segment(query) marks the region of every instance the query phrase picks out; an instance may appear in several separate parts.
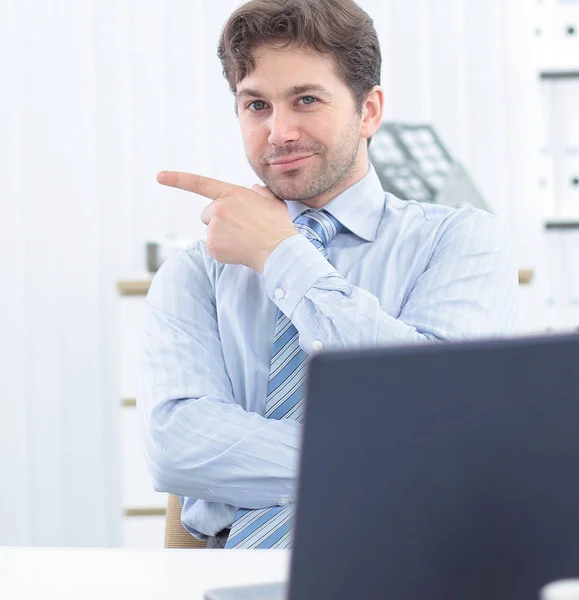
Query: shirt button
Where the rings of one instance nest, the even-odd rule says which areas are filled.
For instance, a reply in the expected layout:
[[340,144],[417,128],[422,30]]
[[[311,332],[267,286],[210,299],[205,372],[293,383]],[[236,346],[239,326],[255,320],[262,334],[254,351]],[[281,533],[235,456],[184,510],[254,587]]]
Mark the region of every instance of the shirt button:
[[290,504],[290,500],[287,498],[282,498],[277,501],[279,506],[286,506]]
[[314,351],[321,351],[323,348],[324,347],[322,342],[319,340],[314,340],[312,344],[312,347]]
[[281,288],[276,288],[274,294],[276,299],[280,300],[284,298],[285,296],[285,291]]

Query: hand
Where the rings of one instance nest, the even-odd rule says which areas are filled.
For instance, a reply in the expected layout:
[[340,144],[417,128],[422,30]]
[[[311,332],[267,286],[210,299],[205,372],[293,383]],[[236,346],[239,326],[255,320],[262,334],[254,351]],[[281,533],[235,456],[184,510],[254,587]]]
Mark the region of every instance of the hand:
[[207,226],[207,252],[219,262],[231,264],[242,264],[262,273],[266,259],[282,240],[297,234],[285,203],[270,192],[268,188],[261,186],[254,186],[252,190],[198,175],[180,172],[161,171],[157,177],[157,181],[162,184],[198,194],[214,201],[202,211],[201,219]]

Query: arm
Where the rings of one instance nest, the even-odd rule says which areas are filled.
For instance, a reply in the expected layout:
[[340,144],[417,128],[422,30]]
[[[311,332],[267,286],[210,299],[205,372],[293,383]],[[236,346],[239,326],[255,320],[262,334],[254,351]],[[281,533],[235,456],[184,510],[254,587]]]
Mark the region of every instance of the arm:
[[155,277],[147,298],[148,309],[145,342],[138,407],[142,439],[149,468],[157,490],[204,500],[251,508],[261,508],[278,504],[280,499],[292,499],[299,452],[301,429],[299,423],[291,420],[275,421],[247,411],[236,404],[223,359],[217,322],[213,289],[207,273],[199,244],[192,249],[175,254],[165,262]]
[[[274,250],[265,263],[264,274],[268,295],[293,322],[300,334],[300,344],[305,351],[311,352],[315,340],[320,340],[325,348],[346,348],[397,343],[408,344],[426,341],[456,341],[480,336],[509,334],[516,329],[518,288],[517,275],[508,239],[496,217],[479,211],[464,209],[459,211],[441,233],[432,250],[426,270],[419,276],[405,301],[400,314],[395,317],[381,308],[379,299],[368,291],[350,284],[337,272],[303,236],[294,236],[284,241]],[[286,294],[280,299],[276,298],[275,288],[283,288]]]

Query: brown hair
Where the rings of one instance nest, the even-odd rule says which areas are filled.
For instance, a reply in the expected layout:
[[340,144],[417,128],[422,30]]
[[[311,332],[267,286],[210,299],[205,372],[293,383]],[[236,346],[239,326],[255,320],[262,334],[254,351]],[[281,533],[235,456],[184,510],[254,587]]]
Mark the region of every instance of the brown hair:
[[352,0],[251,0],[237,9],[231,16],[222,30],[218,48],[218,55],[223,67],[223,73],[229,83],[231,89],[235,94],[238,83],[255,69],[251,50],[262,44],[281,43],[285,45],[312,48],[320,53],[333,55],[337,73],[351,90],[359,112],[367,95],[380,82],[381,56],[379,43],[372,19]]

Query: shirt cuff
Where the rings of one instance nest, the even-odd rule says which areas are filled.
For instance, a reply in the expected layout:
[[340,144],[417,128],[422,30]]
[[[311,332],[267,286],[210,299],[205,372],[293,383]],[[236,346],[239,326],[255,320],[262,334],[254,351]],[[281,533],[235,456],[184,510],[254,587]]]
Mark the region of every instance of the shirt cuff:
[[334,268],[306,237],[301,234],[297,234],[286,239],[277,246],[269,256],[264,265],[263,275],[268,296],[289,319],[292,315],[305,293],[322,277],[336,272]]

